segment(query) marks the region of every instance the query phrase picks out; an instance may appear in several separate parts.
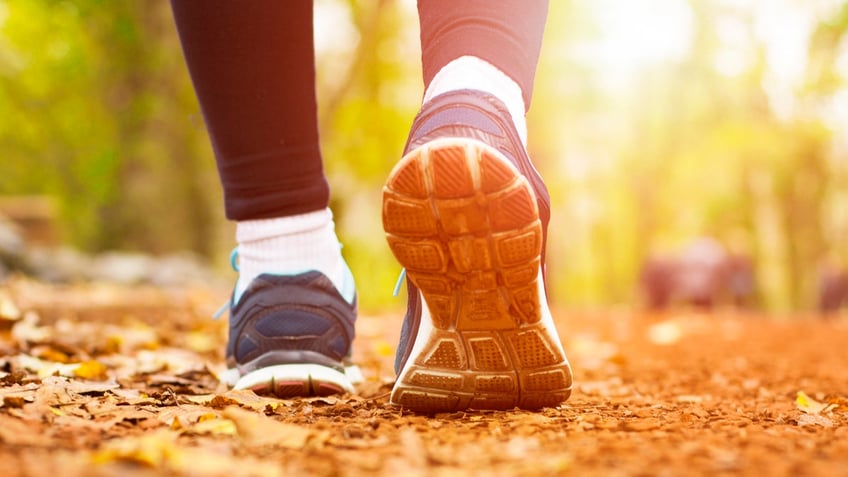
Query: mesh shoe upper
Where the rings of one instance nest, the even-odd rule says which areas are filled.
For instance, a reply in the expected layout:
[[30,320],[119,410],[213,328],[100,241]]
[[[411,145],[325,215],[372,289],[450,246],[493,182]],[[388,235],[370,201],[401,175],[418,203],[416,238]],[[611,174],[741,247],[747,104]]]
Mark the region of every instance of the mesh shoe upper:
[[357,311],[356,298],[349,304],[325,275],[317,271],[310,271],[299,275],[283,276],[264,274],[254,279],[237,304],[231,308],[229,326],[229,338],[226,352],[228,368],[237,368],[242,375],[261,368],[283,364],[317,364],[344,371],[343,359],[350,354]]

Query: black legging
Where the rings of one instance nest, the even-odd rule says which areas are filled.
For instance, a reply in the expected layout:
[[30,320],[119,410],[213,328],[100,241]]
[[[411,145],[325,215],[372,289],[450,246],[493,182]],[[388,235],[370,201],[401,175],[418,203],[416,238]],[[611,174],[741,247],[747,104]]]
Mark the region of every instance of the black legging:
[[[318,138],[313,35],[313,8],[311,0],[172,0],[173,11],[187,63],[211,139],[224,192],[227,217],[233,221],[285,216],[323,209],[329,204],[329,187],[324,174]],[[425,88],[439,70],[452,60],[465,55],[479,56],[501,69],[522,87],[525,104],[529,105],[548,5],[548,0],[419,0],[418,7],[421,30],[422,59]]]

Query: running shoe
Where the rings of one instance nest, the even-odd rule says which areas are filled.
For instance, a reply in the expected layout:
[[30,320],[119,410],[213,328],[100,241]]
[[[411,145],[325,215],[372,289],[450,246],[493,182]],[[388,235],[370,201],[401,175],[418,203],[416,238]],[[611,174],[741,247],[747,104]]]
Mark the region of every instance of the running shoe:
[[229,337],[226,353],[228,370],[224,380],[237,389],[250,389],[260,394],[288,398],[303,396],[323,396],[355,391],[353,385],[362,379],[359,371],[350,359],[357,311],[356,296],[352,274],[347,270],[343,291],[337,290],[329,278],[322,273],[314,270],[291,276],[263,274],[254,279],[237,302],[230,304]]
[[390,398],[393,405],[425,413],[461,411],[467,409],[533,409],[556,406],[571,396],[572,372],[556,331],[546,298],[544,270],[546,231],[551,211],[548,191],[529,159],[505,106],[495,97],[472,89],[443,94],[424,105],[413,124],[403,157],[391,172],[383,190],[382,218],[387,241],[395,257],[407,272],[408,308],[401,332],[395,366],[398,376]]

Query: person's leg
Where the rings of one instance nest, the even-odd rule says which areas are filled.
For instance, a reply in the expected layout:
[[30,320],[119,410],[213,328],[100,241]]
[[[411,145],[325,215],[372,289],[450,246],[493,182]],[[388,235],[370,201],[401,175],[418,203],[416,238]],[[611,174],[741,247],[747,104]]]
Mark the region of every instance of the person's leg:
[[[280,395],[325,393],[351,386],[341,379],[310,376],[324,370],[313,365],[339,369],[341,361],[349,354],[356,311],[352,278],[341,256],[329,203],[329,187],[324,174],[318,139],[313,36],[313,8],[311,0],[234,2],[227,0],[172,0],[172,6],[185,57],[213,146],[224,193],[226,216],[235,221],[240,275],[232,298],[228,363],[237,372],[237,386],[254,388],[273,387],[270,391]],[[327,381],[322,389],[310,387],[310,380]]]
[[215,152],[225,195],[226,216],[233,220],[273,218],[320,210],[328,206],[329,190],[323,172],[318,140],[313,49],[312,4],[310,0],[287,1],[261,0],[238,2],[223,0],[172,0],[172,7],[187,63]]
[[523,117],[530,104],[535,76],[548,9],[548,0],[491,2],[484,0],[453,2],[449,0],[423,0],[418,2],[421,36],[423,78],[426,89],[425,102],[442,93],[459,89],[472,89],[486,91],[502,100],[513,117],[518,133],[526,144],[526,125]]
[[544,253],[550,202],[547,189],[529,159],[524,143],[524,112],[529,103],[547,9],[547,1],[509,0],[504,2],[421,0],[419,6],[426,91],[421,111],[413,123],[403,157],[390,174],[383,194],[383,223],[391,250],[407,271],[409,300],[396,362],[398,377],[390,399],[396,405],[427,412],[481,409],[534,408],[557,405],[569,397],[572,380],[570,366],[561,345],[547,303],[544,282]]

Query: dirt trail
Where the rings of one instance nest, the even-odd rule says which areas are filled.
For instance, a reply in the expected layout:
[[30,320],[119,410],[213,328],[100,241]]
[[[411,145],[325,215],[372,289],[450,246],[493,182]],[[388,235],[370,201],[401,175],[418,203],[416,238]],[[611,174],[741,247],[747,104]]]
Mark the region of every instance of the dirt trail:
[[575,390],[566,405],[537,412],[470,412],[432,416],[412,415],[387,405],[400,313],[360,317],[356,354],[366,378],[354,396],[280,401],[227,390],[214,377],[221,371],[225,323],[207,318],[228,292],[199,288],[167,293],[156,289],[103,286],[60,287],[18,280],[0,287],[0,476],[190,475],[205,476],[346,475],[848,475],[848,319],[780,318],[723,313],[652,316],[627,312],[577,313],[562,309],[555,312],[575,374]]

